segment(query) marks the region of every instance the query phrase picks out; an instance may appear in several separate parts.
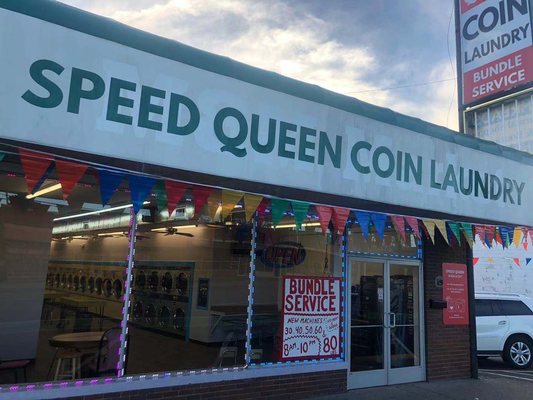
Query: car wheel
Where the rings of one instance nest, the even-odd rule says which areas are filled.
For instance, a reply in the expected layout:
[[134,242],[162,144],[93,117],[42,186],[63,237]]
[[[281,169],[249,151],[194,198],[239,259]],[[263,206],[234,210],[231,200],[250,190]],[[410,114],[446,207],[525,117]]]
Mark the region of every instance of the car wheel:
[[504,348],[503,357],[507,364],[513,368],[524,369],[529,368],[533,362],[533,342],[529,337],[523,336],[514,336],[507,340]]

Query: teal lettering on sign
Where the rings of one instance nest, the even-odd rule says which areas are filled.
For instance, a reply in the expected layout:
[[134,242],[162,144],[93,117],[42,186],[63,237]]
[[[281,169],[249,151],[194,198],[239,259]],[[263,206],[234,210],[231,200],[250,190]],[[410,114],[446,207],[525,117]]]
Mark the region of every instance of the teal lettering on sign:
[[277,119],[272,116],[246,111],[227,105],[215,112],[202,110],[192,97],[145,84],[140,84],[113,76],[106,79],[92,71],[75,67],[66,68],[53,60],[41,59],[33,62],[29,67],[29,76],[33,83],[20,97],[31,106],[49,109],[63,106],[71,118],[99,107],[108,122],[128,125],[162,134],[185,136],[194,134],[200,126],[201,118],[207,118],[213,123],[201,125],[220,143],[220,151],[239,158],[267,156],[293,160],[297,162],[339,169],[343,166],[342,174],[365,175],[373,184],[382,182],[387,185],[392,181],[425,187],[425,190],[440,191],[459,196],[480,198],[521,207],[526,183],[509,177],[478,170],[462,165],[434,159],[426,159],[422,156],[369,140],[357,140],[349,150],[344,148],[343,136],[329,133],[317,127],[300,125],[295,121]]

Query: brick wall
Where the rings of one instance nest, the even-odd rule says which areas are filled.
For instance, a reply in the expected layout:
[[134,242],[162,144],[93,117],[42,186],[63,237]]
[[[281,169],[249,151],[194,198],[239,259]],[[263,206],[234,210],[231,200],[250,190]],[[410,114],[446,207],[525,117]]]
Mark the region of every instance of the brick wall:
[[469,326],[447,326],[443,325],[443,310],[429,308],[429,299],[442,300],[442,288],[436,287],[435,278],[442,274],[442,263],[447,262],[466,264],[466,253],[468,246],[463,239],[462,246],[449,247],[437,231],[435,237],[435,246],[429,241],[424,242],[424,268],[426,339],[427,380],[459,378],[467,378],[471,377],[470,362],[470,339]]
[[200,399],[258,399],[302,399],[317,396],[345,392],[347,374],[345,370],[323,372],[248,379],[182,386],[104,394],[69,398],[73,400],[100,400],[109,399],[132,400],[185,399],[189,400]]

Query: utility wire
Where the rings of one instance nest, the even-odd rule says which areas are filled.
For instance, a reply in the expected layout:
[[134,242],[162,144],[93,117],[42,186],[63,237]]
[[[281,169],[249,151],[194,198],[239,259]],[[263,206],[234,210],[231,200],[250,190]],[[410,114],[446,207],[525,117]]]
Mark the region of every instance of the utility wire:
[[347,92],[343,94],[354,94],[370,92],[391,90],[407,88],[419,86],[425,86],[443,82],[451,81],[457,79],[455,78],[449,78],[445,79],[412,84],[392,87],[389,87],[373,89],[358,91]]
[[[450,31],[452,19],[454,12],[454,6],[452,6],[452,7],[449,20],[447,34],[447,48],[449,60],[452,73],[453,74],[455,75],[455,72],[452,60],[450,49],[450,45],[449,41]],[[449,123],[449,119],[452,107],[456,92],[457,87],[457,83],[454,87],[452,96],[450,100],[450,104],[448,110],[446,122],[447,127]],[[456,46],[458,45],[456,42]],[[453,79],[456,80],[456,78]]]

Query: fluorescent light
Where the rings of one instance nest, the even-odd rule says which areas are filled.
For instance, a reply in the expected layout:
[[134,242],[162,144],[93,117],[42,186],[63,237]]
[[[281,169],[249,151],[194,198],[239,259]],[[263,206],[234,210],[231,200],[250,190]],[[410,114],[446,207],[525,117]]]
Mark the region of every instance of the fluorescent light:
[[57,183],[57,184],[51,186],[47,188],[42,189],[32,194],[28,194],[26,197],[26,199],[32,199],[51,192],[61,189],[62,187],[61,183]]
[[[83,213],[69,216],[61,217],[53,219],[54,222],[71,219],[88,216],[101,214],[123,209],[130,208],[134,205],[132,204],[127,204],[121,206],[106,208],[99,210]],[[150,202],[146,201],[142,203],[145,205],[150,204]]]
[[[296,228],[296,224],[281,224],[283,225],[278,225],[274,227],[275,229],[282,228]],[[314,222],[310,223],[303,223],[302,222],[301,227],[313,227],[320,226],[320,223],[318,222]]]
[[122,235],[125,233],[122,231],[119,231],[115,232],[111,232],[103,233],[99,233],[98,236],[105,236],[118,235]]

